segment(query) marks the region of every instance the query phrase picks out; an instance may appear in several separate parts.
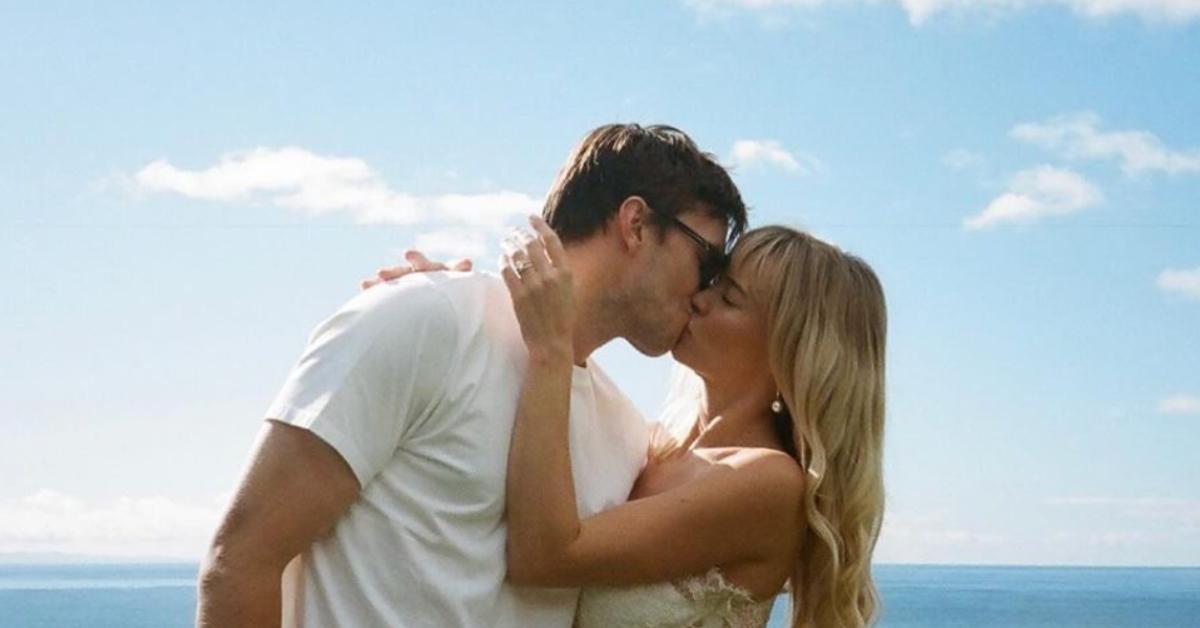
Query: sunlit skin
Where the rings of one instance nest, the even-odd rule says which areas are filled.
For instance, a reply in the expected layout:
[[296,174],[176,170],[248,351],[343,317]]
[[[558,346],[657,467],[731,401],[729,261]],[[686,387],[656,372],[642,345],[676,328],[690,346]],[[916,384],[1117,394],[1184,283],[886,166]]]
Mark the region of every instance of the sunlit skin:
[[[704,401],[692,433],[683,439],[681,455],[650,461],[634,487],[630,501],[581,520],[577,511],[567,442],[571,384],[570,349],[572,270],[555,234],[537,219],[531,221],[540,236],[525,250],[533,266],[506,265],[502,270],[531,358],[520,398],[510,447],[507,479],[507,577],[516,584],[542,586],[623,585],[662,582],[700,573],[717,565],[727,580],[749,591],[756,599],[769,600],[779,591],[794,565],[804,477],[795,460],[781,449],[769,407],[775,392],[765,365],[765,326],[753,301],[732,294],[719,308],[712,301],[721,286],[688,299],[686,319],[714,334],[714,347],[699,352],[691,362],[704,371]],[[757,345],[758,354],[732,350],[743,345]],[[694,258],[690,278],[698,280],[699,257]],[[737,266],[724,288],[737,286]],[[671,244],[669,233],[659,248],[665,252]],[[758,360],[763,366],[743,365],[742,360]],[[644,246],[644,259],[656,247]],[[693,254],[701,250],[692,240]]]
[[[628,261],[630,267],[623,281],[610,292],[610,302],[594,305],[607,310],[616,318],[613,335],[624,337],[639,351],[648,356],[659,356],[671,350],[676,344],[692,316],[693,302],[700,280],[699,268],[702,252],[695,242],[673,226],[664,226],[661,238],[650,237],[650,244]],[[383,282],[397,279],[412,272],[445,271],[470,271],[473,263],[465,259],[447,263],[430,260],[418,250],[405,251],[406,264],[378,270],[375,277],[361,281],[361,288],[366,289]],[[719,250],[724,250],[726,226],[723,221],[712,216],[700,206],[679,215],[680,220]],[[648,209],[643,200],[632,196],[626,203],[641,203],[643,211]],[[588,270],[576,267],[577,277]],[[604,268],[602,272],[613,272],[613,268]]]
[[672,351],[676,360],[694,370],[706,380],[715,379],[731,387],[743,387],[761,384],[770,378],[767,362],[767,336],[766,317],[762,307],[751,296],[739,264],[735,263],[715,285],[698,293],[692,300],[692,316]]
[[[660,243],[647,248],[644,254],[632,262],[635,266],[628,275],[627,283],[619,288],[627,307],[629,329],[623,334],[636,349],[649,356],[661,355],[674,347],[692,316],[692,299],[696,295],[700,280],[699,269],[702,252],[695,242],[677,228],[667,225]],[[723,250],[725,241],[725,223],[698,209],[679,215],[679,220],[695,231],[716,248]]]
[[[533,241],[526,252],[535,268],[516,273],[509,266],[503,269],[533,359],[520,413],[526,429],[514,437],[509,469],[509,578],[520,584],[547,586],[651,582],[672,578],[718,564],[727,579],[762,599],[771,599],[789,576],[797,540],[799,495],[804,482],[796,462],[783,451],[768,408],[777,391],[768,369],[765,309],[753,300],[738,263],[713,287],[698,292],[701,248],[676,227],[668,226],[627,259],[619,273],[630,279],[615,289],[614,302],[627,304],[625,310],[612,310],[633,346],[652,356],[673,348],[676,359],[695,370],[705,382],[704,403],[694,431],[684,440],[684,454],[649,463],[640,476],[627,503],[580,522],[576,514],[561,420],[569,403],[569,328],[574,308],[561,302],[571,289],[556,285],[563,280],[568,252],[559,253],[559,262],[548,261],[541,240]],[[688,212],[679,219],[715,246],[723,244],[723,225],[699,212]],[[534,221],[544,239],[553,237],[542,222]],[[572,268],[576,278],[592,269]],[[520,461],[539,461],[531,467]]]

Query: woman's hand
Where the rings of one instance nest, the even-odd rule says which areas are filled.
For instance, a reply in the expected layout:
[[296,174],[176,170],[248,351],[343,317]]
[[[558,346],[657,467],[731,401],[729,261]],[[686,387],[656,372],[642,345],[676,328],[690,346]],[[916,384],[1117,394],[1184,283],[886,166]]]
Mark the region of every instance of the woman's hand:
[[562,245],[558,237],[539,216],[530,216],[530,224],[538,235],[508,239],[501,273],[510,292],[523,337],[533,359],[562,359],[573,360],[573,335],[574,313],[573,279]]
[[404,256],[407,264],[378,270],[375,277],[360,282],[360,289],[365,290],[381,283],[399,278],[411,273],[418,272],[443,271],[448,270],[465,272],[472,270],[472,261],[466,258],[458,260],[449,266],[442,262],[435,262],[428,260],[419,250],[406,250]]

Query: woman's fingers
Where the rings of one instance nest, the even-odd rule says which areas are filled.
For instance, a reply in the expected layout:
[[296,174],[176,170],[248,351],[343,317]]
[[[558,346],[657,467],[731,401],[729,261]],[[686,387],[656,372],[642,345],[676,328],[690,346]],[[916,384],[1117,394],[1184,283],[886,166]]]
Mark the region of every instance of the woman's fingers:
[[360,281],[360,289],[366,290],[382,283],[400,278],[415,272],[423,272],[453,270],[463,272],[470,271],[473,267],[473,262],[468,258],[463,258],[455,261],[452,266],[439,262],[429,260],[424,254],[417,250],[411,249],[404,252],[404,257],[407,263],[377,270],[376,277]]
[[399,278],[412,272],[412,268],[406,265],[389,268],[384,268],[377,270],[375,278],[366,279],[360,282],[360,289],[365,290],[384,282]]
[[436,264],[431,262],[424,254],[416,250],[411,249],[405,251],[403,256],[413,270],[420,271],[426,271]]
[[530,247],[532,241],[537,239],[533,235],[526,231],[519,229],[514,229],[502,240],[501,245],[506,263],[513,268],[516,273],[523,278],[530,277],[541,267],[535,267],[534,254]]
[[377,278],[381,281],[388,281],[402,277],[414,271],[413,267],[409,265],[400,265],[389,268],[384,268],[377,271]]
[[510,293],[515,297],[515,296],[521,288],[521,284],[519,276],[516,273],[509,265],[505,264],[501,269],[501,275]]
[[538,234],[535,235],[517,228],[505,241],[507,252],[515,259],[519,272],[527,264],[543,277],[549,277],[554,269],[564,269],[565,256],[560,241],[557,236],[540,217],[530,216],[530,223]]
[[529,239],[525,245],[525,251],[530,262],[534,270],[544,277],[549,276],[552,266],[551,262],[547,256],[545,246],[540,238],[533,237]]
[[561,241],[557,235],[541,217],[536,215],[531,215],[529,219],[530,224],[539,235],[544,247],[545,253],[553,265],[558,268],[562,268],[565,261],[565,253]]

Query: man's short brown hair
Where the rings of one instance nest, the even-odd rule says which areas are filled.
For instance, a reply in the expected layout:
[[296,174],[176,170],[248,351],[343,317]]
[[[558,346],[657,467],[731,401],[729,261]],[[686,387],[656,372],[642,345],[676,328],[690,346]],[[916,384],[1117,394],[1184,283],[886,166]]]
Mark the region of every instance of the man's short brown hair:
[[604,228],[624,200],[631,196],[641,196],[654,210],[652,219],[662,227],[672,217],[701,203],[714,217],[725,220],[730,244],[742,233],[746,225],[746,209],[739,192],[726,171],[713,156],[700,150],[684,132],[666,125],[609,124],[594,129],[575,147],[548,194],[542,215],[564,243],[581,240]]

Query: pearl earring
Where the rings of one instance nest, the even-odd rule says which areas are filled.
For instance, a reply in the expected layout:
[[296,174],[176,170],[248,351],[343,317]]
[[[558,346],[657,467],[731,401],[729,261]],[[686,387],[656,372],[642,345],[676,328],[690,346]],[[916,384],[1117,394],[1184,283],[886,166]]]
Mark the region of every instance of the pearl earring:
[[784,410],[784,406],[781,395],[780,395],[771,403],[770,408],[773,413],[778,414],[782,414]]

